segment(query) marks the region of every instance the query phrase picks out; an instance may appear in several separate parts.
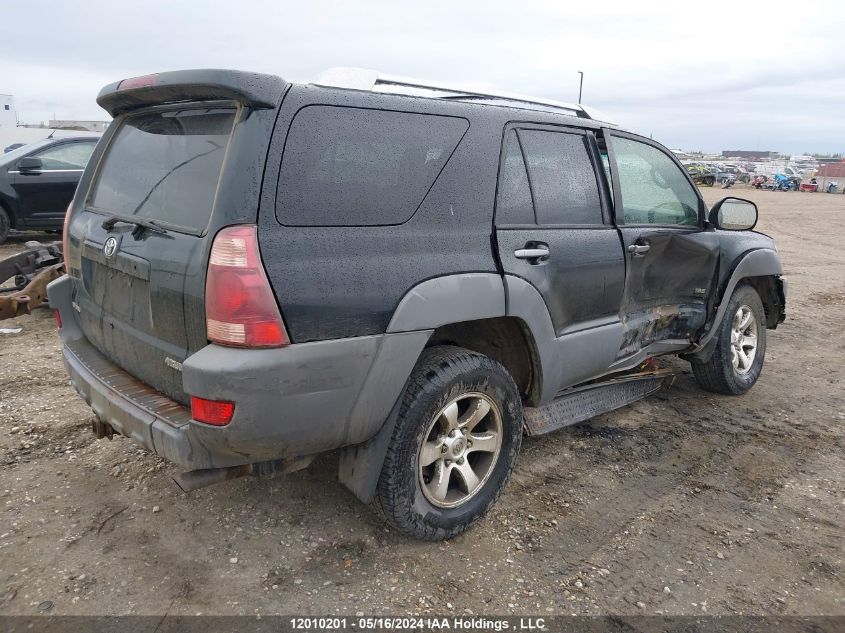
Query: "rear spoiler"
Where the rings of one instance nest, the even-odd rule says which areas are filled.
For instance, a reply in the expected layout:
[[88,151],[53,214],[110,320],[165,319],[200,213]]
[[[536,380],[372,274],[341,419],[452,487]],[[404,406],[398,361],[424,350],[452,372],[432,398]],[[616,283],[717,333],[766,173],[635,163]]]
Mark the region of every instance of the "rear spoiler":
[[96,98],[97,103],[114,117],[131,110],[152,105],[190,101],[211,100],[234,100],[256,109],[271,109],[277,107],[288,84],[278,76],[231,70],[203,69],[167,72],[126,79],[105,86]]

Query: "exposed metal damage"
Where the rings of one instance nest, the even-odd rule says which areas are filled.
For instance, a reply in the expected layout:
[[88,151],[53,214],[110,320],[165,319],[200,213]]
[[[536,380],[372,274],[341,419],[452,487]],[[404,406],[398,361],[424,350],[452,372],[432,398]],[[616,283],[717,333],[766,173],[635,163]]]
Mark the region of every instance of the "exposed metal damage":
[[694,333],[699,331],[704,326],[707,312],[705,302],[686,304],[660,305],[629,315],[622,321],[625,328],[625,335],[619,353],[620,358],[624,357],[646,347],[655,342],[669,340],[690,340]]

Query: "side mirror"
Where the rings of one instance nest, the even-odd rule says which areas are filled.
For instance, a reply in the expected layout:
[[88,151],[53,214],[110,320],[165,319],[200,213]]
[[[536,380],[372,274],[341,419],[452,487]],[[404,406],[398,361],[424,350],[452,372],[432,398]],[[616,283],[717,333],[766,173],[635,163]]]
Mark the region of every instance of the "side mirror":
[[41,159],[36,157],[24,157],[18,161],[17,168],[22,173],[34,173],[42,171],[43,164]]
[[715,204],[710,212],[709,221],[719,229],[739,231],[754,229],[758,219],[758,211],[756,206],[753,202],[743,199],[731,197],[726,197]]

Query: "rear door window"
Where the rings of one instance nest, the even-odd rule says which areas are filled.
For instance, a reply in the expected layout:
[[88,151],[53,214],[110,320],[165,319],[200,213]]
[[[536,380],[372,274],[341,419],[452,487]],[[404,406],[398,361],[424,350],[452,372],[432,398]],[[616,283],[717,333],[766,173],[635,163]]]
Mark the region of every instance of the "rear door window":
[[234,124],[236,109],[232,107],[214,108],[185,107],[180,109],[145,112],[129,116],[121,124],[102,161],[90,201],[91,206],[99,210],[125,215],[136,215],[198,230],[205,229],[210,217],[226,150]]
[[590,225],[603,223],[597,180],[584,135],[580,134],[540,130],[518,130],[519,138],[525,155],[538,224]]
[[332,106],[308,106],[299,111],[292,123],[285,146],[277,192],[277,218],[282,224],[290,226],[341,226],[402,224],[414,214],[470,125],[465,119],[444,116]]

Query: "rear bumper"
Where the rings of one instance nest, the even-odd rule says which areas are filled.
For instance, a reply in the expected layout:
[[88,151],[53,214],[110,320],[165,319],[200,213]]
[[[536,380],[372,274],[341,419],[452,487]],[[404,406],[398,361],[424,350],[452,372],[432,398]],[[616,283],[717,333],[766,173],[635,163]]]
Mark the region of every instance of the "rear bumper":
[[101,420],[112,426],[116,431],[168,460],[190,469],[219,467],[244,463],[231,456],[210,450],[189,431],[190,410],[158,393],[134,379],[111,364],[95,349],[82,338],[65,345],[63,352],[64,360],[74,387]]
[[182,365],[184,392],[204,398],[234,401],[235,411],[232,421],[224,427],[214,427],[191,420],[189,409],[154,390],[111,362],[85,338],[78,325],[72,303],[72,282],[66,275],[49,285],[50,306],[61,311],[65,361],[73,385],[104,423],[163,457],[190,470],[222,467],[308,455],[363,442],[375,435],[387,418],[432,331],[421,331],[296,344],[280,349],[248,350],[209,345],[186,359]]

